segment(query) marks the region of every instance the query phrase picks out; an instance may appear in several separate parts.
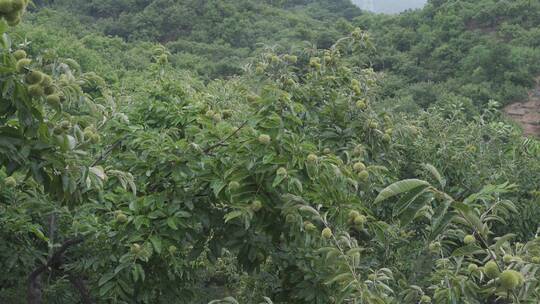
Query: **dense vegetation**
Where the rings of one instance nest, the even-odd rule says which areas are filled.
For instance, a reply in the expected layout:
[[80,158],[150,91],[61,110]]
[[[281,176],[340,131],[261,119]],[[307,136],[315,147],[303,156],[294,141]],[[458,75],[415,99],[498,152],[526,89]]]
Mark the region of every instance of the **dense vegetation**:
[[391,104],[426,107],[435,102],[442,108],[465,107],[468,111],[484,108],[491,100],[504,104],[526,98],[527,94],[540,70],[539,38],[540,34],[540,3],[536,1],[486,1],[431,1],[423,10],[411,12],[396,16],[366,15],[355,20],[356,25],[370,30],[378,48],[368,56],[376,70],[385,70],[388,80],[385,95],[391,97]]
[[[164,44],[174,54],[169,58],[176,67],[188,69],[213,78],[219,76],[239,74],[245,58],[251,56],[260,44],[277,45],[288,48],[306,41],[314,43],[321,47],[327,47],[342,36],[334,25],[338,19],[349,18],[360,15],[360,10],[347,0],[331,1],[247,1],[202,1],[198,0],[182,1],[161,0],[157,1],[102,1],[68,0],[55,2],[54,7],[78,18],[85,27],[94,27],[97,31],[106,35],[118,36],[129,41],[152,41]],[[296,9],[299,5],[303,9]]]
[[508,123],[500,113],[500,105],[523,97],[539,72],[540,3],[533,1],[483,1],[432,0],[424,9],[395,16],[374,15],[356,10],[349,1],[199,1],[173,1],[159,0],[40,1],[18,24],[28,1],[0,0],[1,59],[0,146],[0,285],[0,303],[492,303],[537,303],[540,298],[540,175],[540,142],[522,137],[519,129]]

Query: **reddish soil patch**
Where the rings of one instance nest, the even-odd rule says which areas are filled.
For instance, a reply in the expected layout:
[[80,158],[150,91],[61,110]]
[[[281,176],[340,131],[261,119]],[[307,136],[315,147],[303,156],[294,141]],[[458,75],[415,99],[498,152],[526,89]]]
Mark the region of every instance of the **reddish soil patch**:
[[540,138],[540,78],[537,78],[537,83],[536,88],[529,92],[529,98],[527,101],[514,103],[507,106],[503,109],[504,113],[510,118],[519,124],[523,129],[524,134],[527,136],[535,136]]

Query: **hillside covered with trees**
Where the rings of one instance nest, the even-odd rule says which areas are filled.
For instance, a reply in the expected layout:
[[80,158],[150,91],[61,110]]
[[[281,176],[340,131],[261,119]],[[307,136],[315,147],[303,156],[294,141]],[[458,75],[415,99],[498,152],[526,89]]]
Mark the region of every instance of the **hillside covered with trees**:
[[0,303],[271,303],[472,303],[539,303],[540,291],[540,142],[527,136],[500,112],[503,106],[526,98],[540,72],[540,2],[525,0],[430,0],[423,9],[396,15],[380,15],[361,11],[348,0],[220,1],[125,0],[53,1],[0,0],[1,60],[0,147]]

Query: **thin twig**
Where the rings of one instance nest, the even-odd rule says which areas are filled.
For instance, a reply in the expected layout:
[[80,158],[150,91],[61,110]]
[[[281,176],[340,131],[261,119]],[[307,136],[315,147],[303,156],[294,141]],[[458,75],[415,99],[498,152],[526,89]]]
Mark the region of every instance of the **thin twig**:
[[117,141],[104,151],[101,152],[99,157],[92,163],[90,167],[94,167],[95,166],[108,157],[114,149],[120,145],[125,138],[126,137],[117,140]]
[[228,136],[223,139],[217,143],[203,150],[204,153],[207,154],[214,149],[218,147],[223,145],[225,143],[231,138],[235,136],[240,130],[246,126],[249,121],[250,120],[245,120],[237,129]]

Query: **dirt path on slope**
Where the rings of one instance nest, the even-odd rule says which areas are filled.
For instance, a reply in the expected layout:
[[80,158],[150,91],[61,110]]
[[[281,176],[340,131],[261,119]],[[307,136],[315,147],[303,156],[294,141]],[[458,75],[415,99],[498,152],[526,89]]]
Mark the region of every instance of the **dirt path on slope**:
[[540,77],[536,79],[537,84],[535,88],[529,92],[529,100],[522,102],[517,102],[506,106],[503,110],[506,116],[518,123],[523,129],[524,135],[529,136],[535,136],[540,138]]

